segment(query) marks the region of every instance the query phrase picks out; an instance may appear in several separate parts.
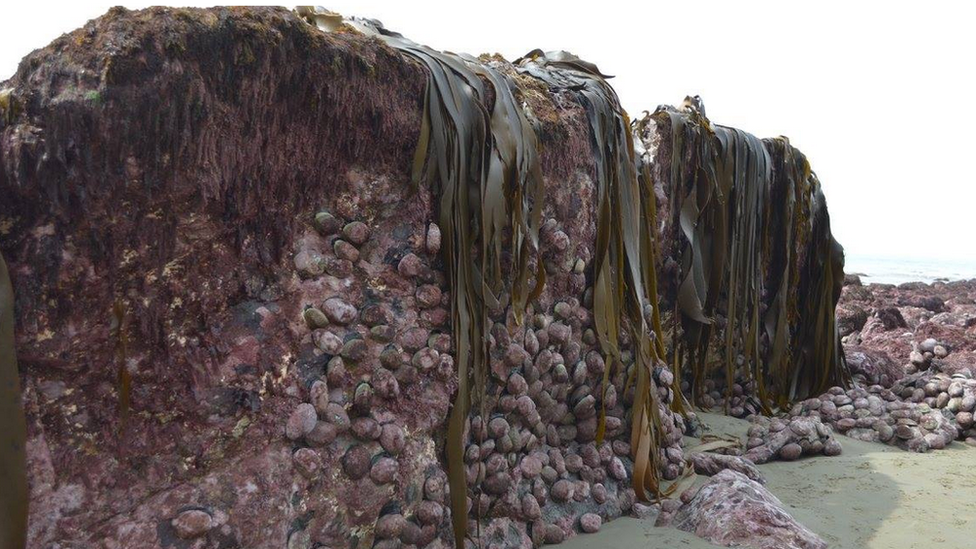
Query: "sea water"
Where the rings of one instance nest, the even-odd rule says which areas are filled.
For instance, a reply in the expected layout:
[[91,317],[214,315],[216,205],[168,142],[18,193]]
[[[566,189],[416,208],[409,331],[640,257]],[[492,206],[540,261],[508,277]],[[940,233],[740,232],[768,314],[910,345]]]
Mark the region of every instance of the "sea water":
[[906,282],[919,281],[929,283],[937,281],[967,280],[976,278],[976,259],[952,259],[948,260],[890,257],[878,257],[847,253],[845,259],[845,274],[859,274],[863,284],[874,283],[899,284]]

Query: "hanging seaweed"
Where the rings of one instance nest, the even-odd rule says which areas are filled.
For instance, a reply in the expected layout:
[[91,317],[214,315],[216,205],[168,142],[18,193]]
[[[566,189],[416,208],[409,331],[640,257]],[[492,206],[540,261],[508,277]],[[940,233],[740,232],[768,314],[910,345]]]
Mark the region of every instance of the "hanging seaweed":
[[[444,244],[442,251],[453,302],[452,317],[459,385],[448,423],[446,449],[453,524],[457,547],[463,547],[467,531],[467,489],[464,468],[464,430],[472,405],[483,405],[487,376],[487,342],[488,310],[496,308],[507,280],[511,280],[513,311],[520,322],[525,305],[540,293],[546,277],[540,260],[535,289],[528,291],[530,254],[537,249],[543,188],[536,136],[513,96],[506,76],[470,57],[435,51],[384,28],[379,22],[351,18],[345,23],[423,64],[428,77],[420,135],[411,173],[413,185],[429,187],[440,197],[439,215]],[[338,26],[335,14],[302,7],[298,12],[327,32]],[[505,241],[512,258],[512,273],[503,273],[501,260]],[[494,101],[486,105],[486,82],[492,89]],[[502,233],[511,228],[509,239]]]
[[[656,390],[652,384],[651,372],[656,362],[663,357],[659,316],[644,313],[657,308],[655,263],[652,236],[656,229],[653,196],[637,176],[637,163],[629,119],[612,88],[597,67],[567,52],[547,52],[535,50],[516,62],[519,71],[545,82],[553,92],[572,92],[585,109],[590,127],[591,146],[596,162],[596,184],[598,196],[597,240],[595,257],[594,320],[600,346],[610,358],[602,380],[605,392],[611,370],[623,366],[618,344],[623,330],[627,330],[634,345],[635,363],[628,377],[627,386],[635,385],[635,398],[632,410],[631,452],[634,463],[633,486],[639,498],[646,500],[660,496],[659,477],[659,450],[662,427]],[[605,429],[605,409],[601,408],[597,437],[601,442]]]
[[698,98],[688,98],[683,109],[661,108],[650,118],[665,131],[671,152],[667,171],[670,220],[667,252],[680,266],[675,288],[675,313],[672,319],[672,361],[677,375],[688,374],[693,402],[700,397],[704,380],[721,372],[730,397],[734,381],[754,382],[762,409],[782,408],[795,399],[816,394],[835,384],[846,385],[848,377],[833,313],[840,291],[844,253],[830,234],[829,221],[820,186],[805,157],[783,138],[762,141],[740,130],[710,123]]
[[14,295],[6,264],[0,255],[0,495],[0,547],[25,547],[28,512],[28,498],[26,452],[26,426],[24,412],[21,406],[20,384],[14,342]]

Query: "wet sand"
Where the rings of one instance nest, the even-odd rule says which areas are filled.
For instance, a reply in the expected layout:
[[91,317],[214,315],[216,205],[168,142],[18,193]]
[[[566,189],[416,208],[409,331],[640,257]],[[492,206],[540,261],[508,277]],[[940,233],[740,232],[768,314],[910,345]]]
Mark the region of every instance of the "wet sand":
[[[775,462],[758,466],[767,479],[767,488],[783,502],[789,512],[801,523],[825,539],[832,548],[868,549],[912,549],[916,548],[969,549],[976,547],[976,516],[973,511],[976,500],[976,449],[957,442],[945,449],[924,454],[911,453],[879,444],[864,442],[837,435],[843,447],[842,456],[805,458],[795,462]],[[562,546],[568,549],[599,547],[612,549],[685,548],[709,548],[716,547],[690,534],[670,528],[654,528],[650,522],[624,517],[604,525],[599,534],[575,536]],[[712,434],[730,434],[743,437],[749,425],[747,421],[711,414],[701,414]],[[689,447],[698,442],[688,438]]]

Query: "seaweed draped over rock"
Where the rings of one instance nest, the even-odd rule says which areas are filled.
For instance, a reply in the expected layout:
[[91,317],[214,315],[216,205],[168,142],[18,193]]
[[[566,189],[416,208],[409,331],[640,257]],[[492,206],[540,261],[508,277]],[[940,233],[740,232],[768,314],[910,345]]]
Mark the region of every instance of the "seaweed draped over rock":
[[[464,465],[465,431],[471,405],[483,402],[487,374],[487,344],[488,308],[496,309],[507,280],[511,279],[512,306],[519,323],[527,302],[535,299],[545,283],[545,272],[539,260],[534,289],[528,294],[529,255],[537,250],[543,187],[535,134],[512,94],[508,77],[472,58],[433,50],[415,43],[373,21],[353,19],[346,23],[424,64],[428,73],[421,132],[412,169],[412,183],[433,188],[440,196],[440,226],[443,233],[443,253],[452,299],[452,312],[459,386],[448,424],[446,447],[453,523],[458,548],[464,545],[467,528],[467,495]],[[302,8],[301,12],[326,32],[336,29],[335,15]],[[507,242],[512,259],[511,272],[502,274],[503,242]],[[489,102],[488,83],[493,101]]]
[[[463,466],[464,430],[470,404],[482,400],[486,378],[486,310],[506,286],[500,266],[503,229],[511,227],[513,309],[518,319],[531,296],[526,295],[529,253],[537,249],[542,183],[536,152],[536,136],[509,88],[515,84],[502,74],[472,59],[419,46],[375,22],[352,19],[347,22],[424,64],[428,71],[423,124],[412,172],[414,184],[426,183],[439,191],[441,227],[445,232],[444,258],[451,286],[459,385],[448,427],[447,456],[456,541],[461,547],[467,529],[467,493]],[[652,383],[652,368],[664,355],[662,340],[646,312],[654,310],[657,294],[652,238],[655,220],[646,187],[638,183],[631,125],[614,92],[596,66],[565,52],[544,53],[537,50],[517,62],[517,70],[543,81],[553,91],[572,91],[586,110],[597,174],[598,209],[594,296],[595,320],[600,346],[611,360],[604,371],[601,395],[605,392],[611,370],[624,366],[618,343],[624,329],[635,344],[635,366],[628,374],[628,385],[636,384],[632,418],[631,450],[634,461],[633,487],[641,500],[659,496],[659,454],[661,423],[656,389]],[[326,31],[337,29],[334,15],[303,9],[305,16]],[[602,397],[597,440],[603,440],[606,418]],[[541,291],[545,272],[539,260],[534,295]],[[486,91],[481,78],[491,84],[495,101],[485,108]],[[467,260],[475,249],[474,262]]]
[[[610,362],[604,371],[603,386],[605,391],[611,370],[622,365],[619,343],[622,330],[627,330],[635,348],[635,368],[629,372],[627,385],[637,383],[632,411],[631,451],[634,462],[633,486],[639,497],[645,500],[658,495],[658,468],[661,422],[658,411],[657,392],[651,381],[652,367],[665,355],[658,323],[651,321],[657,300],[654,248],[651,241],[655,232],[654,198],[646,186],[639,183],[629,118],[620,105],[616,94],[596,66],[565,52],[544,53],[536,49],[517,62],[520,71],[542,80],[554,91],[572,91],[585,108],[591,131],[591,145],[596,162],[598,203],[597,238],[595,259],[594,318],[601,347],[609,356]],[[602,439],[606,411],[602,409],[597,440]]]
[[823,191],[805,156],[789,144],[787,138],[761,140],[743,131],[712,124],[706,117],[699,100],[686,102],[686,109],[662,108],[638,124],[639,135],[652,123],[662,128],[672,156],[663,172],[670,216],[665,254],[679,263],[674,300],[672,361],[679,378],[684,367],[690,371],[692,399],[700,396],[704,380],[723,369],[729,396],[735,380],[754,381],[761,408],[768,413],[775,407],[785,408],[792,400],[822,393],[831,386],[850,383],[834,315],[843,279],[843,250],[832,236]]

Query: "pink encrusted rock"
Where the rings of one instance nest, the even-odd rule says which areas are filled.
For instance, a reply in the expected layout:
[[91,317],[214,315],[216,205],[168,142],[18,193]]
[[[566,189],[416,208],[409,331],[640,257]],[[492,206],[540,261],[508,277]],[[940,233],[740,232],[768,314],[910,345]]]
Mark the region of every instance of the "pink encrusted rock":
[[724,470],[710,479],[689,502],[676,511],[671,524],[678,529],[690,532],[716,545],[750,547],[756,549],[826,549],[827,545],[823,539],[799,523],[785,511],[781,502],[761,485],[742,474],[731,470]]
[[315,446],[322,446],[330,444],[336,439],[338,432],[336,426],[331,423],[319,421],[310,433],[306,435],[306,439],[309,444]]

